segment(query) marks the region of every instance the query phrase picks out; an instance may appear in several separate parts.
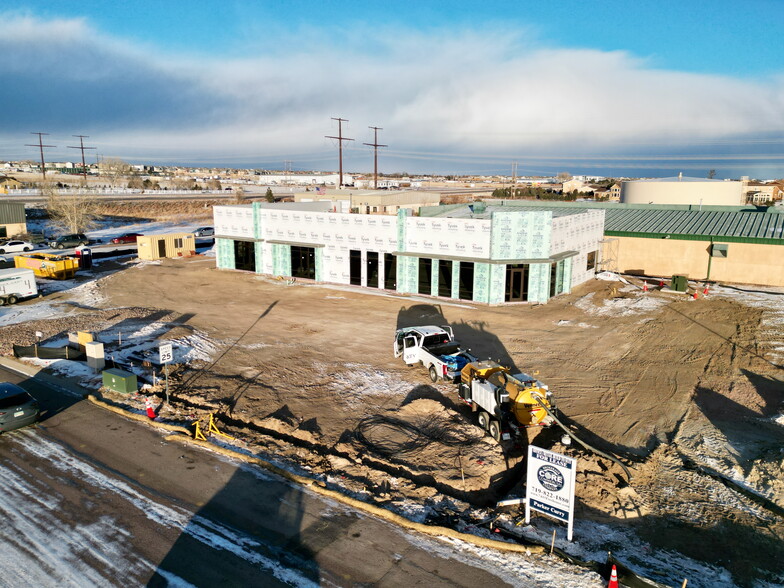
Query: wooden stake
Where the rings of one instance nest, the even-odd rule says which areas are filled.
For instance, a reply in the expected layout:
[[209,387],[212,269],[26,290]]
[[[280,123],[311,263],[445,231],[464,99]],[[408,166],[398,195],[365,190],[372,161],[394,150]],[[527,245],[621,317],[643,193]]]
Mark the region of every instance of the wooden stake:
[[460,467],[461,475],[464,491],[465,493],[466,491],[465,481],[464,474],[464,470],[462,464],[461,452],[462,451],[458,450],[458,458]]
[[688,580],[689,579],[684,579],[682,585],[682,587],[680,588],[686,588]]
[[553,553],[554,548],[554,544],[556,537],[556,530],[554,529],[553,531],[551,545],[550,551],[550,555],[554,554]]

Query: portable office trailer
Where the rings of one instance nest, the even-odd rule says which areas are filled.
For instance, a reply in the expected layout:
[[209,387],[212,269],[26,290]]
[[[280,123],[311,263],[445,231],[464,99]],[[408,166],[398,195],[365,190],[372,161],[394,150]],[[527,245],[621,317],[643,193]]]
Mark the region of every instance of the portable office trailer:
[[38,291],[34,272],[30,269],[9,268],[9,269],[0,270],[0,305],[13,304],[21,299],[38,296]]
[[19,254],[14,257],[15,268],[25,268],[30,269],[38,276],[51,279],[66,279],[73,278],[79,266],[78,260],[74,257],[41,253],[36,253],[32,254]]
[[191,233],[178,233],[174,234],[165,234],[140,236],[137,238],[138,258],[145,260],[157,260],[165,258],[174,258],[195,255],[195,236]]

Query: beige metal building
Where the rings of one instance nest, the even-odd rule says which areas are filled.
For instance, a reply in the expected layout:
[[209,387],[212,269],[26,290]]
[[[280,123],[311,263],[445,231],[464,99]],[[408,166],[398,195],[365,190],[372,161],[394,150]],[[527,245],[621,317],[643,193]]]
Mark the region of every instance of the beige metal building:
[[137,238],[138,258],[145,260],[157,260],[165,258],[169,258],[184,257],[194,255],[196,251],[195,240],[195,236],[191,233],[177,233],[175,234],[164,234],[140,236]]
[[0,205],[0,238],[5,238],[25,234],[27,231],[25,207],[24,203],[14,202],[2,202]]
[[743,183],[739,181],[731,181],[684,177],[680,174],[678,177],[625,181],[621,184],[621,202],[627,204],[697,205],[708,206],[740,206],[746,203],[743,193]]
[[440,203],[441,196],[439,192],[408,190],[397,191],[383,190],[327,190],[323,193],[310,192],[295,194],[295,202],[332,201],[336,205],[335,210],[340,212],[339,202],[348,200],[350,210],[362,214],[396,214],[399,209],[410,209],[416,211],[421,207],[436,206]]

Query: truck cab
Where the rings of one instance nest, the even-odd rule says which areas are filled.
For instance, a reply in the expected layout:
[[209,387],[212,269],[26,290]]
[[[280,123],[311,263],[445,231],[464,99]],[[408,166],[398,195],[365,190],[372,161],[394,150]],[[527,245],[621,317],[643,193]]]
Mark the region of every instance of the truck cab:
[[394,346],[394,356],[397,357],[403,356],[404,362],[410,365],[417,363],[420,359],[418,350],[421,348],[429,348],[448,343],[453,340],[453,333],[451,327],[447,326],[442,327],[426,326],[421,327],[409,327],[396,330]]

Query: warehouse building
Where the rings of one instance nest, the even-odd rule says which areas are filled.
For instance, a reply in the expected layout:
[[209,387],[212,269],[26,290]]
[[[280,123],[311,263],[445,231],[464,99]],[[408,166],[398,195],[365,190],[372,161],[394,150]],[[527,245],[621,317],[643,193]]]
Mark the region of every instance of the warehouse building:
[[24,203],[4,202],[0,204],[0,238],[6,238],[27,233],[25,209]]
[[740,206],[746,203],[743,193],[743,182],[735,181],[685,177],[681,175],[676,177],[626,181],[622,181],[620,200],[624,204],[700,205]]
[[571,291],[572,287],[591,278],[599,261],[604,218],[603,210],[518,210],[481,204],[422,208],[419,217],[401,209],[396,216],[331,212],[332,202],[270,204],[257,204],[213,207],[218,268],[243,270],[263,274],[390,290],[406,294],[417,294],[492,304],[520,302],[545,302],[553,296]]
[[623,273],[651,276],[687,275],[690,279],[784,287],[784,207],[760,208],[756,207],[632,205],[604,203],[555,203],[539,204],[532,201],[509,200],[498,203],[510,208],[532,210],[564,208],[577,211],[602,210],[606,213],[600,268]]

